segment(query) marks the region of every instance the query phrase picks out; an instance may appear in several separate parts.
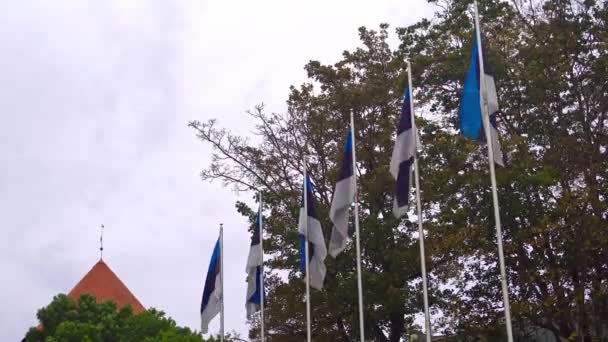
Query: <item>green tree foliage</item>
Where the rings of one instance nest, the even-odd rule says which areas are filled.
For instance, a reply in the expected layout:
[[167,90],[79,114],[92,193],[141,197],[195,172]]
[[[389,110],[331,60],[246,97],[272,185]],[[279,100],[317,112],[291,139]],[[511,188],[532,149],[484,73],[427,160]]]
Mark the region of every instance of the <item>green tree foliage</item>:
[[[489,61],[495,68],[502,110],[501,121],[508,164],[497,173],[513,314],[517,320],[552,330],[558,338],[584,337],[608,338],[608,267],[606,230],[607,140],[608,85],[606,78],[608,67],[607,4],[593,1],[517,1],[511,3],[481,1],[483,29],[489,48]],[[489,319],[496,320],[502,316],[495,241],[485,167],[486,161],[458,157],[456,161],[444,159],[446,150],[433,139],[427,139],[429,145],[426,154],[434,159],[423,163],[427,205],[439,207],[439,211],[429,212],[434,272],[444,282],[453,284],[452,298],[444,311],[450,318],[452,326],[469,332],[483,329]],[[444,118],[443,127],[453,128],[454,111],[458,104],[458,93],[472,40],[469,8],[466,2],[444,2],[436,24],[425,23],[399,31],[404,53],[414,56],[420,93],[431,110]]]
[[[457,135],[456,112],[473,41],[471,1],[430,0],[438,6],[435,18],[397,29],[400,45],[392,50],[388,42],[388,25],[380,25],[379,30],[359,29],[362,47],[343,53],[343,58],[331,66],[312,60],[305,66],[310,82],[291,88],[286,113],[267,113],[261,105],[248,113],[257,121],[255,143],[219,127],[215,120],[189,123],[201,139],[212,146],[214,153],[210,166],[201,173],[203,180],[219,180],[239,191],[263,189],[266,213],[264,249],[271,255],[266,326],[273,341],[292,341],[294,336],[305,337],[304,287],[298,268],[297,216],[301,191],[303,158],[307,156],[319,214],[327,238],[331,230],[328,212],[349,116],[354,113],[356,129],[366,328],[367,338],[374,341],[398,341],[415,329],[414,316],[422,312],[418,247],[415,227],[409,219],[398,221],[391,214],[393,185],[388,168],[405,80],[404,57],[412,60],[417,113],[422,142],[420,158],[423,207],[429,249],[426,262],[431,271],[432,309],[438,314],[433,326],[438,332],[483,336],[495,340],[504,339],[501,323],[503,315],[486,150]],[[501,112],[499,122],[507,167],[497,169],[497,174],[512,313],[519,326],[530,325],[550,329],[559,339],[608,338],[608,209],[606,203],[608,184],[607,132],[608,96],[608,7],[607,2],[551,0],[515,0],[511,2],[481,0],[480,5],[481,22],[488,49],[488,62],[495,68]],[[313,333],[316,340],[353,341],[358,332],[354,252],[351,246],[335,260],[329,256],[326,289],[312,294]],[[237,203],[238,211],[253,220],[254,212],[243,203]],[[253,320],[250,334],[256,337],[258,321]],[[278,276],[276,270],[287,270],[287,280]]]
[[96,304],[95,298],[89,295],[84,295],[80,297],[77,303],[67,296],[61,294],[54,297],[53,301],[47,306],[39,310],[37,314],[40,324],[39,326],[30,328],[24,340],[30,342],[44,341],[51,342],[79,342],[88,341],[93,342],[114,341],[177,342],[215,342],[215,339],[204,340],[199,333],[194,332],[187,328],[177,326],[175,321],[165,316],[164,312],[150,309],[136,315],[132,311],[130,305],[117,310],[115,303],[110,301]]

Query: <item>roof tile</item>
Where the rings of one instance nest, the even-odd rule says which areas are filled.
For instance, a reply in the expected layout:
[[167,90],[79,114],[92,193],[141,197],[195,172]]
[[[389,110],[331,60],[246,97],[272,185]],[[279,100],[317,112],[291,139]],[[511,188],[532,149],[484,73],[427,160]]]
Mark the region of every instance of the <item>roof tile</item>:
[[146,310],[135,296],[130,291],[126,286],[108,266],[103,260],[99,260],[92,268],[78,283],[68,294],[69,297],[77,301],[80,296],[84,294],[88,294],[94,296],[98,303],[110,300],[115,302],[120,309],[127,304],[130,304],[134,313],[137,314]]

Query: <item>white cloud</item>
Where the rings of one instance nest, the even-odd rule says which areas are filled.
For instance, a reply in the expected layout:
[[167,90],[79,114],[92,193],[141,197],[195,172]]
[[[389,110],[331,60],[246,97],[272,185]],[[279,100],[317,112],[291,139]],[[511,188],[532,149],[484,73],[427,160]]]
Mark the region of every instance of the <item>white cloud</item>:
[[0,340],[18,340],[35,321],[35,310],[47,304],[55,293],[69,291],[97,260],[98,225],[106,224],[104,258],[144,305],[163,309],[180,324],[198,328],[198,314],[202,285],[219,222],[225,222],[226,232],[226,327],[246,335],[244,302],[245,284],[244,265],[249,242],[244,219],[234,211],[235,194],[217,184],[201,183],[198,173],[209,161],[209,148],[198,141],[186,124],[189,120],[215,118],[244,135],[252,130],[252,123],[242,112],[264,101],[272,111],[283,111],[289,85],[305,81],[304,64],[314,58],[330,64],[338,60],[343,50],[358,46],[357,27],[387,22],[395,26],[405,25],[431,13],[431,8],[422,2],[383,1],[206,1],[73,1],[51,2],[30,0],[0,4],[0,123],[0,223],[5,237],[0,240],[0,267],[6,276],[0,296]]

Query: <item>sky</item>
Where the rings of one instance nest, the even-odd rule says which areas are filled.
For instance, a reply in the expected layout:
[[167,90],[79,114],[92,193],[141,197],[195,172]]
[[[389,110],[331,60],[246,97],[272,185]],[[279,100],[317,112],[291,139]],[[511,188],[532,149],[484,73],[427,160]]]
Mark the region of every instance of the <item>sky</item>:
[[[238,1],[234,0],[153,0],[63,1],[25,0],[0,3],[0,226],[0,269],[2,276],[0,295],[0,341],[19,341],[30,326],[36,325],[36,311],[49,303],[54,295],[68,292],[99,259],[99,225],[104,224],[104,259],[145,306],[161,309],[183,326],[199,330],[199,308],[205,274],[220,222],[225,225],[225,292],[226,328],[247,336],[245,316],[245,264],[250,240],[245,219],[233,208],[236,200],[253,203],[252,194],[237,194],[218,183],[202,183],[198,173],[210,163],[211,151],[186,124],[191,120],[219,119],[219,124],[245,136],[252,134],[254,124],[244,112],[263,102],[269,111],[283,112],[290,86],[307,80],[303,66],[312,58],[328,64],[339,61],[342,51],[358,47],[358,26],[377,27],[382,21],[391,24],[391,30],[431,16],[435,9],[423,0],[312,0],[296,2],[281,0]],[[218,331],[217,318],[210,326],[210,331]]]

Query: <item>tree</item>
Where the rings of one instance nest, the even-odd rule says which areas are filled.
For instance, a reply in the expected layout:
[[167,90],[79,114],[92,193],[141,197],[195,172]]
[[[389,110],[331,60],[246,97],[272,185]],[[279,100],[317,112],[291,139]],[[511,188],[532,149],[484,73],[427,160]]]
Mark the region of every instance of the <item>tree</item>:
[[[357,130],[359,170],[360,175],[362,239],[364,252],[363,262],[367,271],[364,275],[368,336],[397,342],[413,321],[413,315],[417,310],[417,284],[407,284],[420,276],[416,259],[417,245],[412,235],[414,228],[410,223],[402,224],[391,215],[391,196],[392,182],[387,170],[391,152],[391,140],[400,103],[401,88],[404,81],[401,74],[404,59],[393,56],[386,43],[387,33],[384,25],[379,33],[361,29],[361,36],[366,48],[344,53],[345,59],[334,68],[312,61],[306,68],[311,78],[321,84],[322,93],[316,95],[313,83],[291,88],[287,114],[266,114],[261,106],[249,113],[259,121],[258,134],[263,140],[261,146],[253,146],[244,139],[217,128],[214,119],[206,123],[191,122],[202,139],[212,144],[217,152],[211,166],[201,174],[204,179],[220,179],[240,190],[263,188],[266,208],[271,211],[264,224],[268,237],[264,242],[266,252],[272,255],[271,268],[289,270],[287,283],[276,277],[270,279],[269,305],[267,309],[267,326],[274,341],[293,340],[294,336],[305,337],[304,286],[297,268],[298,262],[297,217],[302,179],[302,160],[304,155],[309,156],[308,164],[320,216],[327,236],[331,227],[327,218],[333,185],[337,176],[338,153],[346,134],[345,126],[352,110],[360,126]],[[357,325],[355,267],[353,249],[349,249],[335,261],[327,259],[328,269],[327,283],[324,291],[312,293],[315,340],[349,340]],[[238,207],[241,212],[252,217],[251,209],[239,202]]]
[[61,294],[54,297],[53,301],[47,306],[38,311],[37,316],[40,322],[40,326],[30,328],[23,341],[33,342],[40,341],[72,341],[76,342],[85,341],[134,341],[157,342],[213,342],[217,339],[204,340],[199,333],[191,331],[189,328],[177,326],[175,321],[165,315],[165,313],[152,308],[136,315],[132,311],[128,305],[118,310],[115,303],[110,301],[99,303],[91,295],[82,295],[77,302],[66,296]]
[[[591,337],[608,338],[607,240],[605,235],[608,213],[606,203],[607,82],[605,77],[608,65],[606,28],[608,9],[606,3],[566,1],[517,1],[511,3],[482,1],[480,5],[484,34],[489,47],[489,61],[495,67],[502,110],[503,147],[508,154],[508,165],[497,172],[513,316],[522,324],[530,324],[551,330],[559,339]],[[423,162],[426,187],[431,186],[425,201],[444,207],[439,211],[429,212],[435,274],[456,288],[449,290],[454,298],[444,312],[451,316],[452,327],[469,331],[479,331],[486,321],[498,320],[502,314],[495,242],[492,229],[491,206],[485,174],[486,161],[459,159],[442,164],[450,167],[449,174],[434,171],[437,163]],[[463,51],[469,51],[472,35],[467,2],[441,0],[442,7],[436,24],[426,23],[400,30],[403,52],[416,57],[421,95],[434,113],[446,113],[444,127],[453,128],[454,112],[458,104],[458,93],[466,61]],[[440,163],[445,153],[434,139],[428,153]]]
[[[398,341],[417,328],[413,316],[422,311],[419,263],[416,229],[409,219],[398,221],[391,216],[393,181],[388,172],[400,99],[405,83],[404,57],[411,57],[422,147],[420,157],[423,206],[429,249],[426,262],[431,271],[432,309],[440,314],[434,325],[439,332],[492,336],[492,340],[502,340],[501,321],[503,316],[486,151],[456,134],[456,112],[473,39],[471,1],[431,0],[439,6],[433,22],[425,20],[397,31],[401,46],[392,50],[387,42],[388,25],[382,23],[379,30],[359,29],[362,47],[343,53],[343,59],[330,66],[313,60],[305,66],[310,82],[291,88],[286,114],[267,113],[262,105],[247,113],[256,120],[257,144],[219,127],[216,120],[189,123],[201,139],[212,146],[214,154],[209,167],[201,172],[202,180],[219,180],[239,191],[262,189],[267,209],[265,251],[271,255],[270,269],[288,271],[287,280],[270,273],[266,325],[273,341],[287,341],[294,336],[305,336],[304,291],[298,267],[297,216],[302,178],[302,159],[307,156],[319,214],[326,237],[331,231],[328,213],[349,115],[354,114],[356,128],[366,328],[369,341]],[[486,0],[480,2],[481,21],[488,48],[488,61],[495,69],[501,106],[500,127],[507,164],[497,172],[512,314],[519,325],[533,325],[551,330],[559,339],[608,338],[608,240],[607,175],[608,49],[608,4],[593,1],[575,2],[562,0],[501,2]],[[312,294],[315,339],[352,341],[358,332],[354,250],[349,248],[335,260],[329,257],[326,289]],[[237,203],[237,210],[253,222],[254,212],[243,203]]]

